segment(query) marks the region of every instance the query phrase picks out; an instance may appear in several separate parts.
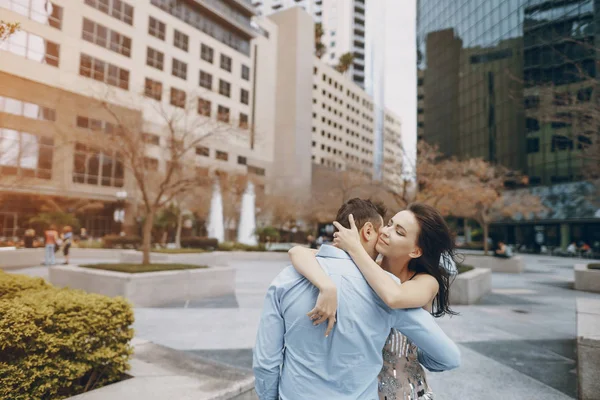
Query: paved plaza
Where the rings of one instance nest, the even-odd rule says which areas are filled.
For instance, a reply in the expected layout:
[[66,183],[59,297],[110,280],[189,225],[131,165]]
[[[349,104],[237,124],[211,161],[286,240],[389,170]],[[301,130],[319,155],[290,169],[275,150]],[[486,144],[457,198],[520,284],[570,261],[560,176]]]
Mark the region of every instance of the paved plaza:
[[[428,378],[439,399],[478,399],[497,400],[524,399],[574,399],[576,395],[576,327],[575,298],[580,297],[600,297],[591,293],[573,291],[573,264],[582,260],[525,254],[526,272],[519,275],[494,273],[493,278],[493,291],[478,306],[456,306],[459,316],[439,320],[440,325],[459,345],[462,352],[462,365],[458,370],[442,373],[429,373]],[[247,260],[236,256],[229,262],[237,271],[236,295],[161,308],[139,308],[135,310],[136,320],[135,325],[136,337],[182,351],[193,357],[203,357],[244,370],[250,371],[253,346],[265,292],[270,282],[287,265],[287,254],[267,254],[262,261],[254,255]],[[46,270],[43,266],[18,271],[44,277]],[[194,255],[181,255],[182,262]]]

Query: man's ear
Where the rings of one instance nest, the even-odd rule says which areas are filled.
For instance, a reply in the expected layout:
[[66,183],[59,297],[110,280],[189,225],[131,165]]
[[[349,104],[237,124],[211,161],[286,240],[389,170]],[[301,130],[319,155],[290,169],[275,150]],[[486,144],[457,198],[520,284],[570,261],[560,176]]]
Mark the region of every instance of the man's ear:
[[361,229],[361,234],[362,238],[366,241],[369,241],[376,232],[374,225],[370,222],[366,222]]

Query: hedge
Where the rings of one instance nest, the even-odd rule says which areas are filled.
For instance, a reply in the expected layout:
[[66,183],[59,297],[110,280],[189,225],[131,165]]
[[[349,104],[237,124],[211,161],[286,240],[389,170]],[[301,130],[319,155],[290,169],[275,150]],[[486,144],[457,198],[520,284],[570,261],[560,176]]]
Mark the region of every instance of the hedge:
[[122,247],[120,248],[130,247],[137,248],[141,246],[142,242],[142,237],[133,235],[128,236],[112,235],[107,235],[102,238],[104,248],[111,248]]
[[219,245],[218,240],[214,238],[202,237],[190,236],[192,237],[187,237],[181,238],[181,246],[184,248],[194,248],[207,249],[205,250],[212,249],[216,249]]
[[123,298],[112,298],[70,289],[58,289],[38,279],[21,276],[10,275],[0,271],[0,397],[18,400],[43,399],[61,399],[120,380],[129,367],[129,359],[133,351],[129,343],[133,336],[133,314],[131,306]]
[[266,251],[266,246],[262,243],[255,246],[242,244],[243,243],[232,242],[220,243],[217,250],[222,251],[240,251],[257,252],[261,252]]

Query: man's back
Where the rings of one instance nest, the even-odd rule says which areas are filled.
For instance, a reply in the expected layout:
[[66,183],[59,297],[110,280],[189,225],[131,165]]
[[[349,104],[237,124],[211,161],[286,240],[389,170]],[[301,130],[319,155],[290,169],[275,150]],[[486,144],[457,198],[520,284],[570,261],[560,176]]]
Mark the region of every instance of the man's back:
[[[325,324],[315,327],[306,314],[315,304],[319,291],[291,267],[286,268],[274,281],[269,289],[258,334],[254,357],[257,393],[261,399],[275,399],[279,397],[283,400],[310,399],[360,399],[369,400],[377,398],[377,376],[382,366],[382,349],[392,326],[399,327],[402,311],[389,309],[371,289],[358,269],[345,252],[330,246],[322,246],[318,259],[321,265],[331,277],[338,289],[338,308],[337,323],[329,338],[324,338]],[[410,331],[408,336],[421,326],[410,322],[415,310],[411,310],[406,327]],[[283,363],[280,380],[277,367]],[[421,310],[430,321],[431,316]],[[428,344],[421,339],[420,344]]]

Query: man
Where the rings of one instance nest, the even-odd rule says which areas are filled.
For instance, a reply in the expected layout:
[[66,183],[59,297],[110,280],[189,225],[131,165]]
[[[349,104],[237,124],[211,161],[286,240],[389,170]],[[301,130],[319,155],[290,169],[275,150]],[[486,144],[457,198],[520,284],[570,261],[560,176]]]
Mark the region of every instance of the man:
[[[306,314],[315,305],[319,290],[290,266],[283,270],[274,280],[268,290],[255,346],[253,367],[256,379],[255,386],[258,397],[262,400],[291,400],[332,399],[377,400],[377,376],[382,367],[382,350],[391,328],[397,328],[420,348],[419,361],[430,370],[438,371],[456,368],[461,360],[458,348],[435,323],[432,316],[423,309],[393,310],[386,306],[370,287],[348,254],[332,246],[323,245],[317,255],[320,265],[330,276],[338,288],[338,303],[337,324],[330,337],[324,338],[325,324],[314,326]],[[375,247],[386,210],[367,200],[353,199],[341,207],[336,220],[347,221],[349,213],[353,215],[360,230],[361,241],[366,251],[375,259],[377,255]]]

